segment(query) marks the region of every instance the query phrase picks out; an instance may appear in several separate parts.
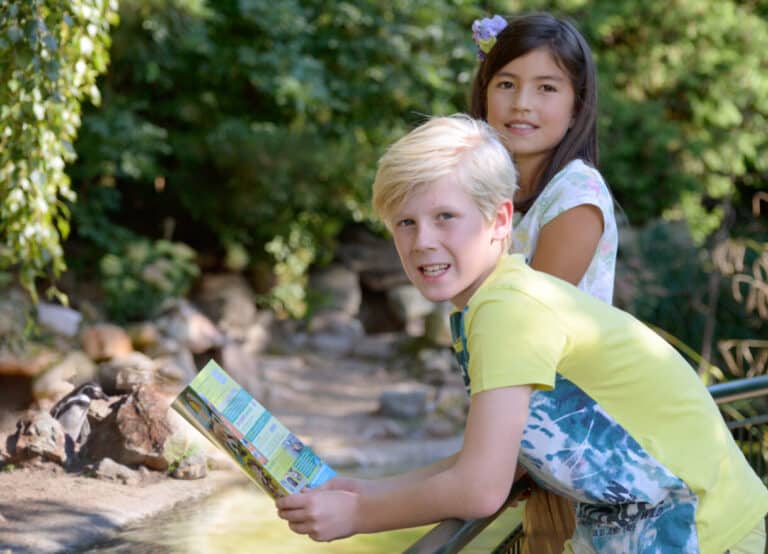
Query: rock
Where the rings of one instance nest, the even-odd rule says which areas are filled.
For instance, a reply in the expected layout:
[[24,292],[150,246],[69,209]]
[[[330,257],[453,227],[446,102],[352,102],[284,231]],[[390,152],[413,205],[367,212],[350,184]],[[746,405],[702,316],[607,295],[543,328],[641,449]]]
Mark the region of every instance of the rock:
[[161,332],[182,344],[194,354],[199,354],[221,346],[224,342],[224,337],[212,322],[204,315],[193,307],[191,303],[184,299],[175,299],[167,304],[161,317],[156,321]]
[[344,354],[350,352],[356,344],[365,334],[362,324],[359,320],[341,311],[335,310],[320,311],[312,317],[308,326],[309,335],[307,344],[312,348],[325,352]]
[[221,274],[207,274],[202,277],[195,295],[195,300],[199,305],[201,310],[216,323],[221,329],[229,334],[233,331],[247,328],[256,321],[258,312],[256,306],[253,291],[243,276],[237,273],[225,273]]
[[99,381],[103,389],[109,394],[131,391],[137,385],[157,383],[156,374],[159,366],[156,361],[139,352],[133,352],[115,358],[101,364],[98,369]]
[[424,333],[424,318],[428,316],[435,308],[435,304],[423,297],[416,287],[412,285],[402,285],[388,291],[387,296],[390,306],[393,311],[405,324],[406,332],[412,336],[422,336]]
[[221,363],[228,373],[245,389],[257,400],[263,401],[266,391],[265,385],[258,357],[247,350],[243,345],[233,342],[224,345],[221,351]]
[[68,459],[67,439],[60,423],[47,412],[37,412],[21,418],[17,423],[16,432],[8,437],[6,444],[8,456],[7,462],[16,464],[21,463],[39,458],[65,465]]
[[360,433],[360,437],[366,440],[385,439],[403,439],[407,434],[407,429],[399,422],[392,419],[381,419],[373,422],[367,425]]
[[71,383],[70,388],[95,379],[97,372],[96,364],[83,352],[79,350],[74,350],[67,353],[64,357],[49,368],[34,381],[32,389],[35,399],[51,398],[61,396],[61,391],[67,386],[62,386],[62,383]]
[[360,358],[384,361],[393,357],[398,351],[400,335],[394,333],[382,333],[380,334],[364,336],[354,343],[351,353],[352,355]]
[[427,403],[430,390],[424,385],[413,383],[404,383],[394,386],[383,392],[379,398],[379,414],[386,417],[391,417],[401,419],[410,419],[420,417],[427,413]]
[[0,348],[0,376],[20,376],[32,378],[37,376],[54,363],[62,356],[59,352],[46,346],[30,342],[26,344],[23,354],[19,354]]
[[106,457],[101,460],[96,464],[85,471],[86,475],[103,480],[120,482],[126,485],[130,485],[134,486],[139,484],[141,480],[141,474],[137,471],[116,462],[110,458]]
[[82,457],[95,462],[109,456],[118,463],[130,466],[143,465],[155,470],[164,471],[168,469],[168,463],[163,454],[165,442],[173,431],[167,419],[168,399],[152,386],[142,385],[114,405],[110,415],[101,422],[94,422],[88,440],[81,451]]
[[389,333],[402,332],[404,329],[404,323],[393,311],[387,298],[387,294],[385,291],[375,292],[368,289],[363,289],[363,299],[358,317],[367,333],[372,335],[384,333]]
[[319,308],[323,310],[339,311],[351,316],[355,316],[359,313],[362,295],[360,287],[358,275],[341,264],[332,264],[310,275],[309,287],[313,294],[319,296]]
[[134,349],[145,352],[150,348],[156,345],[160,339],[160,332],[157,326],[151,322],[143,322],[129,326],[126,330],[131,340]]
[[175,383],[185,384],[192,380],[197,373],[197,368],[192,354],[186,348],[181,348],[176,353],[169,355],[157,358],[153,361],[157,364],[157,375],[162,378],[162,381],[169,381]]
[[450,326],[449,316],[453,308],[450,302],[442,302],[435,305],[434,309],[426,316],[425,323],[424,336],[435,345],[448,347],[452,347],[452,338]]
[[65,306],[44,302],[39,302],[36,307],[37,311],[37,319],[40,325],[58,334],[68,337],[72,337],[76,336],[83,316],[77,311]]
[[435,408],[435,413],[457,425],[463,426],[465,422],[469,404],[469,397],[464,390],[458,388],[443,392]]
[[258,354],[264,352],[270,343],[272,338],[271,334],[272,314],[269,312],[264,312],[259,314],[257,321],[245,329],[242,338],[245,348],[254,354]]
[[428,436],[439,438],[451,437],[458,434],[461,430],[461,426],[451,420],[438,416],[430,416],[427,420],[424,426],[424,430]]
[[360,275],[360,280],[365,287],[375,291],[387,290],[391,288],[408,282],[407,277],[402,269],[398,255],[392,241],[374,234],[360,226],[345,229],[337,250],[337,254],[346,267]]
[[169,356],[173,356],[183,351],[190,352],[185,346],[175,339],[161,335],[157,342],[147,347],[144,353],[151,358],[157,358]]
[[417,357],[419,364],[418,373],[420,382],[434,386],[439,387],[451,380],[455,373],[458,372],[458,368],[454,371],[456,362],[452,351],[445,348],[440,349],[436,348],[425,348],[418,351]]
[[80,337],[83,349],[88,356],[93,360],[98,362],[130,354],[133,350],[131,339],[127,332],[117,325],[104,323],[94,325],[83,330]]

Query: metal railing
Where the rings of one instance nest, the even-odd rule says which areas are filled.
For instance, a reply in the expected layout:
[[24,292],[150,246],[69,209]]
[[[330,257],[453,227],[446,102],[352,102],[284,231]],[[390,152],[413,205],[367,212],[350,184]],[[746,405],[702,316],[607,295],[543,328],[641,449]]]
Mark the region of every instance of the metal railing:
[[[764,437],[768,436],[768,374],[709,386],[708,389],[719,407],[727,424],[750,464],[767,485],[768,483],[768,466],[763,452],[764,446]],[[514,482],[507,501],[498,512],[486,518],[465,521],[453,519],[441,522],[406,550],[402,554],[457,554],[490,525],[506,510],[532,485],[528,477],[524,477]],[[518,554],[522,552],[523,539],[524,539],[521,520],[493,551],[493,554]],[[754,401],[759,398],[764,401],[762,408]]]
[[[457,519],[452,519],[443,521],[427,533],[420,539],[406,550],[403,554],[453,554],[459,552],[487,527],[512,504],[516,502],[532,484],[526,475],[513,483],[508,499],[502,507],[493,515],[483,518],[465,521]],[[513,543],[517,542],[514,531],[503,541],[504,545],[508,543],[514,548]],[[520,550],[504,550],[504,552],[516,553]],[[517,535],[522,536],[522,528]],[[498,552],[498,548],[494,552]]]

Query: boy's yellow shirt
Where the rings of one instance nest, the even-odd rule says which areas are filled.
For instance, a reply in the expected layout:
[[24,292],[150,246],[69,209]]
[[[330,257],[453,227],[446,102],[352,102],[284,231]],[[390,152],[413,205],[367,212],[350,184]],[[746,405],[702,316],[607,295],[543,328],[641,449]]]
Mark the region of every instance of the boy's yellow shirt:
[[521,445],[521,462],[542,485],[579,501],[577,532],[585,535],[599,552],[640,552],[657,545],[669,546],[669,552],[697,552],[721,554],[750,531],[768,511],[768,491],[747,463],[726,426],[713,399],[691,367],[668,343],[631,315],[583,293],[565,281],[529,268],[521,255],[504,256],[492,274],[475,293],[464,310],[451,316],[457,357],[466,372],[472,394],[499,387],[531,385],[536,389],[531,400],[530,414]]

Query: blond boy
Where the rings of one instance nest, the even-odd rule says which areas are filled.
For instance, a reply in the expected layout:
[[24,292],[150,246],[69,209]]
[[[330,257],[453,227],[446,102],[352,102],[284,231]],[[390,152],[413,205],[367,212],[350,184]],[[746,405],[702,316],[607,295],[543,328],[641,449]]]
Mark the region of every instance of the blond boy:
[[632,553],[659,552],[720,554],[729,551],[762,553],[765,541],[763,518],[768,509],[768,492],[738,449],[705,387],[675,350],[633,317],[585,294],[562,280],[530,269],[520,255],[506,255],[512,219],[515,170],[506,150],[488,124],[459,115],[432,119],[396,142],[381,159],[373,190],[374,209],[392,233],[405,273],[426,298],[436,302],[450,300],[457,310],[450,316],[456,354],[472,397],[461,450],[453,456],[420,470],[377,481],[337,478],[313,491],[277,500],[279,514],[294,531],[322,540],[429,523],[449,518],[471,519],[494,513],[504,503],[519,462],[542,485],[576,502],[576,532],[565,550],[571,552]]

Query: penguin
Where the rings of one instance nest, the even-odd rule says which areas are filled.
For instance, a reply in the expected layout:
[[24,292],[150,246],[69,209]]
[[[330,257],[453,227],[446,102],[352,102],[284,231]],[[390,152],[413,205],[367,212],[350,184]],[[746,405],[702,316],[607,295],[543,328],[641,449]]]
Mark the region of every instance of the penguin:
[[90,427],[87,416],[90,404],[93,399],[99,399],[108,400],[109,398],[97,383],[89,382],[76,388],[57,402],[50,410],[50,414],[60,422],[64,431],[77,446],[85,442],[90,431]]

